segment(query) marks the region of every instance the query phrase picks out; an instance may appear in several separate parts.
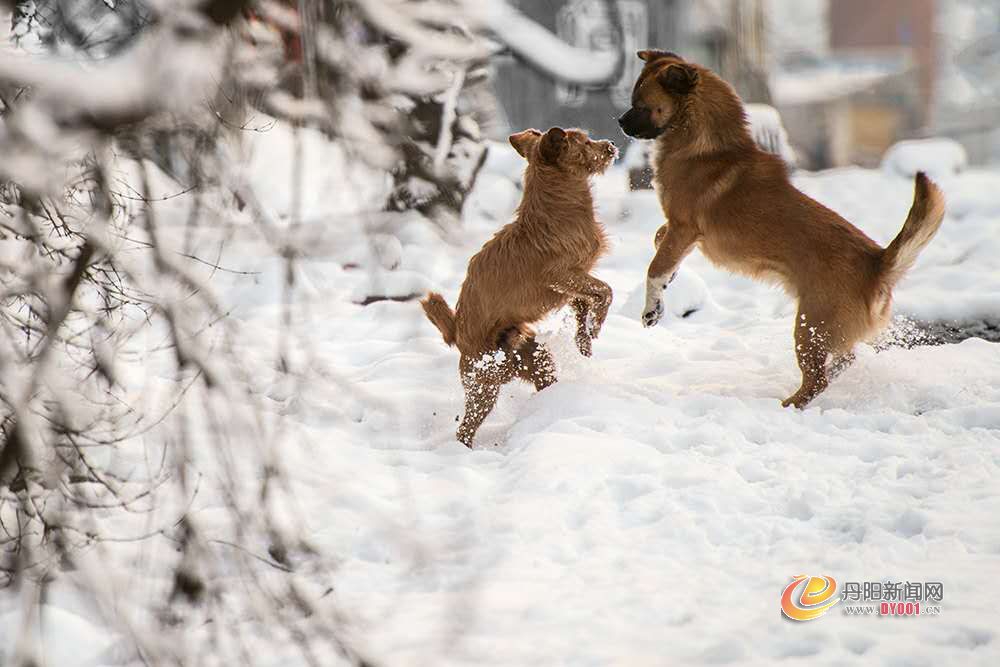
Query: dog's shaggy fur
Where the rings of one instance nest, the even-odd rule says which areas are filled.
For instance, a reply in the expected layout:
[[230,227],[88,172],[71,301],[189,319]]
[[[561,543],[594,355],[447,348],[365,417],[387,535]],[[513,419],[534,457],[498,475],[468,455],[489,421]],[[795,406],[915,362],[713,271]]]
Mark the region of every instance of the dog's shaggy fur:
[[850,363],[854,343],[874,337],[887,325],[891,313],[891,291],[938,229],[944,216],[944,199],[939,189],[922,173],[917,175],[913,205],[900,233],[885,250],[845,219],[794,188],[780,159],[757,148],[750,135],[742,102],[730,86],[709,70],[664,51],[641,51],[638,55],[646,63],[634,88],[632,106],[618,121],[628,136],[655,140],[654,181],[667,223],[657,234],[657,252],[648,269],[643,325],[657,324],[663,313],[662,295],[681,261],[697,245],[709,260],[729,270],[782,285],[799,303],[793,334],[802,380],[800,388],[782,403],[801,408],[827,387],[830,376]]
[[440,295],[432,292],[421,303],[429,320],[439,329],[447,345],[456,345],[461,353],[460,374],[465,394],[465,412],[456,438],[471,448],[476,431],[495,404],[502,385],[517,377],[533,383],[539,391],[556,381],[551,354],[537,342],[530,324],[569,303],[575,311],[577,322],[576,343],[582,355],[591,356],[591,340],[598,336],[612,299],[610,286],[588,274],[608,247],[602,225],[596,221],[589,180],[592,175],[605,171],[618,153],[610,141],[591,141],[583,131],[552,128],[544,134],[530,129],[510,136],[511,145],[529,162],[524,175],[524,193],[514,221],[504,227],[470,260],[455,313]]

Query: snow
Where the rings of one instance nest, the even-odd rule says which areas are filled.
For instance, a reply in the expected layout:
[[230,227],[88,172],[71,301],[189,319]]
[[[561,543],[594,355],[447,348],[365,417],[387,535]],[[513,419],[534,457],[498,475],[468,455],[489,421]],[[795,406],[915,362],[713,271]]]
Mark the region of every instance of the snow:
[[884,156],[881,167],[885,170],[901,176],[912,177],[920,170],[933,179],[940,179],[962,171],[968,165],[968,158],[964,147],[954,140],[943,138],[926,139],[902,141],[891,146]]
[[625,152],[621,164],[628,169],[639,169],[648,167],[650,163],[649,157],[651,156],[650,142],[631,142]]
[[[306,126],[295,130],[262,114],[252,119],[251,124],[259,129],[248,146],[232,146],[229,158],[244,167],[235,181],[256,185],[254,191],[261,204],[279,220],[292,219],[295,199],[300,196],[301,218],[306,222],[331,219],[338,215],[349,219],[371,210],[386,197],[391,186],[389,178],[350,158],[342,146],[323,140],[321,131]],[[300,144],[303,178],[300,194],[296,195],[291,171],[283,166],[293,164],[296,142]]]
[[[513,213],[523,161],[504,143],[493,144],[460,229],[444,230],[415,215],[399,220],[391,236],[336,244],[301,261],[294,324],[305,333],[291,363],[304,375],[290,379],[274,371],[245,380],[287,430],[280,452],[298,502],[294,515],[319,557],[337,564],[330,581],[311,582],[321,591],[328,586],[375,664],[511,665],[796,664],[997,664],[996,595],[988,583],[1000,575],[1000,346],[973,338],[954,345],[858,349],[858,361],[804,412],[778,406],[798,385],[791,335],[794,306],[780,291],[717,270],[695,251],[667,291],[667,316],[648,331],[639,322],[645,271],[662,214],[652,191],[628,192],[626,170],[619,165],[594,183],[600,211],[614,246],[595,273],[614,288],[616,300],[590,360],[579,356],[572,341],[573,316],[560,312],[538,326],[557,360],[560,382],[537,394],[524,385],[508,384],[470,452],[453,439],[461,402],[456,350],[446,347],[415,301],[354,304],[375,289],[438,290],[454,305],[468,259]],[[950,210],[940,232],[896,291],[896,312],[919,319],[973,321],[1000,314],[1000,206],[990,194],[1000,191],[1000,171],[969,170],[941,176]],[[840,581],[942,581],[946,592],[940,617],[855,619],[835,611],[804,625],[779,616],[779,595],[794,574],[830,574]],[[281,324],[280,289],[284,266],[253,244],[232,242],[219,262],[257,275],[218,274],[213,280],[242,336],[239,349],[248,359],[271,359]],[[912,198],[912,181],[889,170],[847,169],[795,175],[796,185],[852,220],[884,246],[899,230]],[[67,593],[66,575],[49,583],[41,630],[53,664],[95,666],[133,660],[126,651],[107,652],[118,638]],[[346,196],[373,197],[385,184],[333,189],[344,167],[319,134],[303,133],[309,160],[301,216],[316,226],[335,226]],[[292,218],[281,135],[264,132],[244,174],[273,220]],[[212,485],[212,456],[195,457],[207,489],[191,513],[203,529],[226,535]],[[106,567],[164,562],[173,553],[160,542],[108,550]],[[0,647],[14,646],[16,601],[0,597]],[[262,664],[292,664],[287,647],[251,637]],[[165,381],[149,370],[136,390],[156,393]],[[331,230],[346,240],[364,228],[353,222]],[[159,589],[143,570],[141,598]],[[182,228],[186,209],[172,199],[173,217]],[[77,638],[81,651],[63,650],[62,644]],[[344,269],[354,259],[371,270]],[[261,577],[283,576],[261,565]],[[220,590],[244,585],[222,580]]]
[[763,104],[746,104],[745,106],[751,132],[756,143],[765,150],[779,156],[789,165],[794,165],[796,161],[796,154],[790,143],[788,135],[777,109],[772,106]]

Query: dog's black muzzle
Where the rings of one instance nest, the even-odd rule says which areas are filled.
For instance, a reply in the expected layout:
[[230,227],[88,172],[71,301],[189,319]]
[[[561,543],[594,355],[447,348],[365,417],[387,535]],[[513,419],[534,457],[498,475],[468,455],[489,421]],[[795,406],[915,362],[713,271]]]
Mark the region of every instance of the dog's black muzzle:
[[653,125],[651,118],[651,113],[649,109],[643,109],[632,107],[618,119],[619,125],[625,134],[632,137],[642,139],[653,139],[659,136],[664,130]]

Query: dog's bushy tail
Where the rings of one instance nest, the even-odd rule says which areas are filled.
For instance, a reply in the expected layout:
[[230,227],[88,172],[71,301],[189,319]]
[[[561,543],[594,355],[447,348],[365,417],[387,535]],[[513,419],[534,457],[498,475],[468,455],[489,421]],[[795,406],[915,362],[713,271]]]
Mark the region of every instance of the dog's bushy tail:
[[914,200],[908,215],[900,232],[884,251],[881,260],[881,275],[890,288],[894,286],[914,264],[919,254],[934,236],[942,222],[945,210],[945,201],[941,190],[922,171],[916,174]]
[[440,294],[431,292],[420,302],[428,319],[436,326],[441,333],[445,343],[450,346],[456,345],[456,334],[455,313]]

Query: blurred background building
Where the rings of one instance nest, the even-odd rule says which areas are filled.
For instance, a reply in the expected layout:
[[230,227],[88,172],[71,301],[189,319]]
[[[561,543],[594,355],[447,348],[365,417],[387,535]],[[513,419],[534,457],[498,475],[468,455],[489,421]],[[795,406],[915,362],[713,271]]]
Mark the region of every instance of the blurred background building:
[[512,129],[576,124],[598,135],[623,139],[615,119],[628,106],[631,88],[642,64],[633,54],[638,48],[653,47],[672,50],[713,68],[734,85],[747,102],[768,104],[778,108],[801,167],[817,169],[851,164],[876,165],[890,145],[904,139],[937,136],[953,138],[964,146],[973,164],[1000,160],[1000,0],[616,0],[552,0],[548,2],[520,1],[520,9],[571,45],[592,49],[608,48],[617,38],[619,21],[624,60],[615,84],[601,89],[555,83],[509,57],[496,60],[494,83],[500,106],[487,128],[497,137]]
[[[617,4],[621,25],[622,50],[627,55],[622,60],[619,75],[610,87],[594,89],[554,82],[538,71],[526,67],[513,58],[501,58],[496,63],[495,87],[502,111],[501,132],[528,127],[546,128],[554,125],[583,127],[600,136],[613,137],[620,134],[616,119],[629,104],[632,85],[642,67],[634,52],[653,44],[677,44],[681,35],[679,19],[686,11],[683,0],[620,0]],[[551,2],[522,1],[515,4],[527,15],[573,46],[591,49],[611,49],[615,37],[609,3],[604,0],[558,0]]]
[[613,4],[608,0],[557,0],[550,2],[522,1],[518,5],[523,12],[573,46],[591,49],[610,48],[615,38],[614,20],[619,20],[624,58],[616,82],[609,88],[593,89],[572,85],[554,84],[542,74],[523,66],[513,59],[502,59],[496,63],[496,90],[502,104],[502,129],[559,125],[578,125],[604,137],[620,134],[616,119],[628,107],[633,84],[643,64],[635,55],[636,51],[649,47],[672,50],[726,73],[728,79],[739,82],[742,93],[753,101],[770,101],[765,74],[766,46],[765,0],[713,0],[698,2],[687,0],[618,0]]

